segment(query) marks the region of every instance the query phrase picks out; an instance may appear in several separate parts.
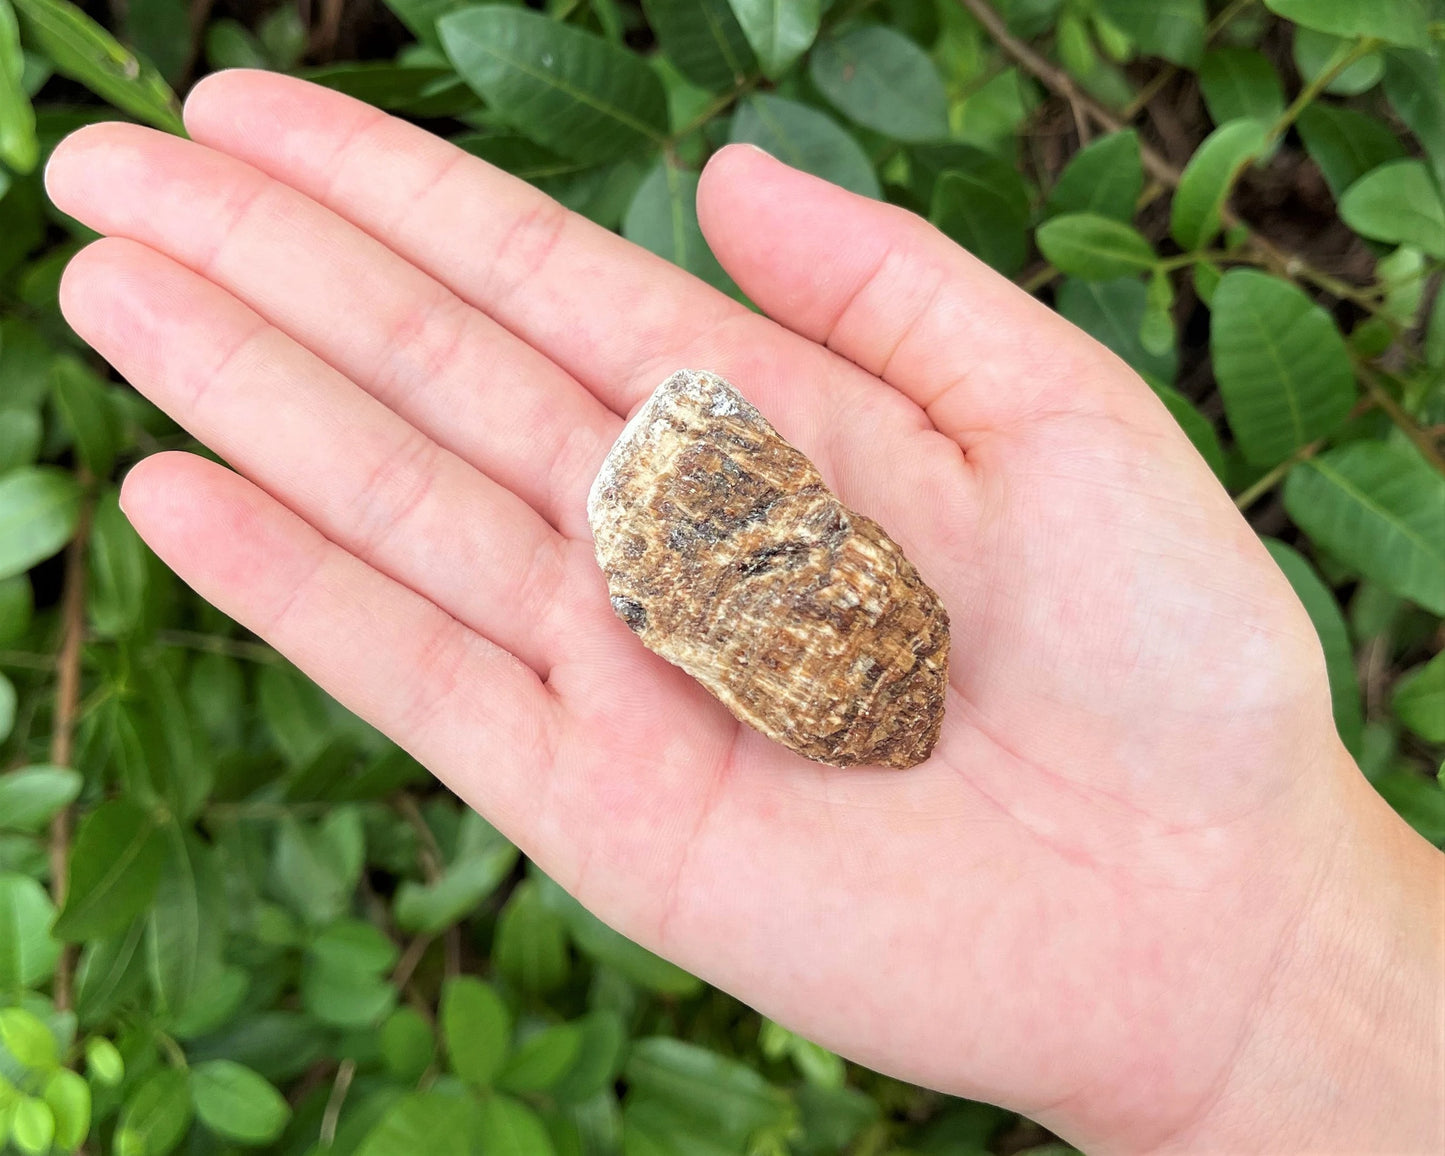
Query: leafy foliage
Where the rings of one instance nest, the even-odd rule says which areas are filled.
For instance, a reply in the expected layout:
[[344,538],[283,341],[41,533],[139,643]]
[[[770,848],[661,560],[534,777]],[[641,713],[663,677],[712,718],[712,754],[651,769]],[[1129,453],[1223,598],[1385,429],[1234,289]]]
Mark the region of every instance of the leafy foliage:
[[196,30],[179,0],[130,0],[108,28],[68,0],[0,0],[0,973],[0,1150],[162,1156],[172,1152],[612,1154],[1063,1151],[1028,1121],[878,1077],[766,1021],[602,924],[392,745],[179,585],[141,544],[118,505],[116,481],[141,454],[189,441],[76,341],[56,307],[59,270],[90,234],[46,205],[39,173],[57,139],[88,121],[119,116],[182,132],[177,96],[210,67],[289,70],[416,120],[724,290],[738,293],[701,235],[694,198],[705,158],[726,142],[749,142],[846,189],[908,207],[1102,341],[1141,375],[1253,520],[1321,636],[1340,735],[1384,797],[1428,838],[1445,844],[1445,658],[1445,291],[1445,4],[1432,0],[991,0],[1009,39],[989,35],[977,0],[557,0],[542,7],[422,0],[350,5],[227,6]]

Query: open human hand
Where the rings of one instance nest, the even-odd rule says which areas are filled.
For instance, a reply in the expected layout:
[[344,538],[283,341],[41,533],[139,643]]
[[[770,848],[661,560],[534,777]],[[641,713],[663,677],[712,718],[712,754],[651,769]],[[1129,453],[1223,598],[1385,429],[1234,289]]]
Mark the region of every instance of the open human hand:
[[[907,212],[849,194],[742,146],[722,150],[704,173],[698,210],[712,248],[764,317],[436,138],[340,95],[279,76],[231,71],[201,82],[185,110],[193,143],[119,123],[83,129],[56,150],[47,177],[56,204],[103,234],[66,271],[61,303],[76,332],[239,473],[184,453],[152,456],[126,479],[124,508],[155,551],[205,597],[273,643],[335,696],[396,739],[603,919],[819,1043],[884,1072],[1016,1108],[1099,1151],[1400,1149],[1432,1139],[1430,1026],[1442,1006],[1428,979],[1440,950],[1405,914],[1442,903],[1438,858],[1375,798],[1335,737],[1321,647],[1289,585],[1150,389],[1111,354]],[[586,489],[628,414],[675,368],[714,369],[738,385],[850,506],[880,521],[945,601],[954,627],[945,729],[932,759],[911,771],[839,770],[804,761],[740,725],[695,683],[642,647],[611,610],[585,518]],[[1369,1067],[1339,1095],[1345,1066]]]

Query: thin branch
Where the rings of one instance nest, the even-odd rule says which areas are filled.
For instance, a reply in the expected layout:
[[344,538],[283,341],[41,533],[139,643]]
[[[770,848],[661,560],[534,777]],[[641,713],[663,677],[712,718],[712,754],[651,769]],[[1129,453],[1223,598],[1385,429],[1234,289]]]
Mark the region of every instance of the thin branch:
[[278,652],[266,644],[205,633],[175,629],[165,629],[157,632],[155,640],[162,645],[214,653],[247,661],[272,664],[285,661]]
[[[50,764],[69,768],[73,760],[74,736],[80,695],[82,650],[85,632],[86,552],[93,512],[93,498],[89,492],[90,475],[83,468],[78,477],[85,490],[76,531],[66,550],[60,617],[62,635],[57,660],[55,710],[49,753]],[[52,819],[49,837],[49,856],[52,898],[57,908],[63,908],[68,886],[68,871],[74,821],[74,807],[66,807]],[[55,1007],[62,1012],[71,1007],[75,955],[69,944],[63,948],[54,973],[53,994]]]
[[1242,511],[1246,510],[1278,484],[1294,466],[1314,456],[1326,445],[1327,439],[1322,438],[1303,446],[1269,471],[1234,499],[1236,508]]
[[1295,98],[1266,133],[1266,141],[1272,143],[1280,139],[1306,108],[1323,93],[1325,89],[1347,69],[1379,46],[1379,41],[1372,38],[1366,37],[1356,43],[1332,64],[1320,72],[1302,88]]
[[1445,458],[1431,432],[1421,427],[1388,390],[1372,366],[1358,358],[1354,360],[1354,369],[1375,403],[1416,447],[1427,461],[1438,471],[1445,475]]
[[[1152,78],[1123,111],[1123,119],[1130,122],[1181,71],[1171,63]],[[1210,21],[1204,31],[1204,42],[1207,46],[1238,15],[1253,4],[1256,0],[1235,0]]]
[[335,1141],[341,1113],[357,1069],[357,1064],[352,1058],[341,1061],[321,1122],[319,1138],[319,1146],[324,1149],[332,1147]]

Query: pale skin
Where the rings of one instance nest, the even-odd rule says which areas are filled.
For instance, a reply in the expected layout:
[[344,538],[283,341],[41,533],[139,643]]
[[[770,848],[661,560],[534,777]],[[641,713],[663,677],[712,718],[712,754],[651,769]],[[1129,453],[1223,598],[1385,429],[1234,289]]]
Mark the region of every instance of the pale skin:
[[[740,146],[721,150],[704,172],[698,210],[710,244],[761,316],[434,137],[339,95],[288,78],[232,71],[202,81],[185,109],[193,143],[119,123],[86,128],[59,146],[46,175],[57,205],[102,233],[66,270],[61,299],[68,320],[119,372],[238,471],[178,452],[149,457],[125,479],[123,507],[151,547],[201,594],[276,646],[335,696],[403,745],[599,915],[629,935],[807,1036],[877,1070],[1028,1113],[1090,1152],[1430,1152],[1445,1149],[1445,861],[1377,799],[1335,736],[1321,648],[1293,591],[1161,403],[1111,354],[907,212],[857,197]],[[740,725],[693,681],[641,647],[611,611],[585,523],[585,491],[626,416],[676,367],[712,369],[736,383],[852,507],[879,520],[943,597],[954,627],[944,734],[931,761],[909,771],[839,770],[804,761]]]

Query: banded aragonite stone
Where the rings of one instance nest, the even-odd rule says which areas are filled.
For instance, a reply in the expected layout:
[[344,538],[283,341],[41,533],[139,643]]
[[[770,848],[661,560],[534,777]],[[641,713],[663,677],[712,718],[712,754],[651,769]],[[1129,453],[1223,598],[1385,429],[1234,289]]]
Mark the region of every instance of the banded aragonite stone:
[[607,578],[613,608],[644,645],[697,679],[741,721],[807,758],[835,765],[912,766],[928,758],[940,734],[947,683],[949,623],[940,599],[877,523],[848,509],[827,489],[813,463],[787,442],[731,384],[711,372],[679,370],[662,383],[627,425],[607,457],[589,494],[588,511],[598,561]]

